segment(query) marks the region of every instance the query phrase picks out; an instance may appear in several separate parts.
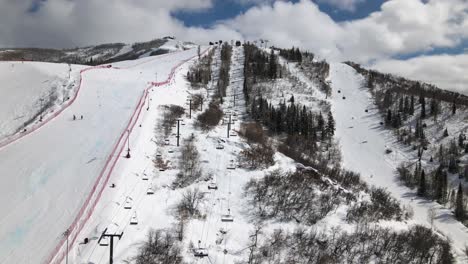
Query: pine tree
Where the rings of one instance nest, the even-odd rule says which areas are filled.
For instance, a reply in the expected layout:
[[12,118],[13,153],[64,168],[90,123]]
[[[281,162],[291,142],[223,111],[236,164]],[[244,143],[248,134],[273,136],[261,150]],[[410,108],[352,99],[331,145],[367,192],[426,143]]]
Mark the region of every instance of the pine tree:
[[409,114],[412,115],[414,114],[414,96],[412,95],[410,99],[410,103]]
[[277,66],[276,57],[274,53],[274,50],[272,49],[270,54],[269,65],[269,75],[270,79],[276,79],[277,73]]
[[448,170],[449,172],[453,174],[458,173],[458,166],[456,162],[455,156],[454,155],[450,155]]
[[456,105],[455,100],[452,104],[452,115],[455,115],[456,113],[456,108],[457,110]]
[[426,192],[426,188],[425,173],[423,169],[421,172],[419,183],[417,194],[420,196],[425,196]]
[[443,137],[448,137],[449,136],[447,128],[446,127],[443,133]]
[[458,146],[463,149],[464,147],[464,134],[462,133],[460,133],[458,139]]
[[464,176],[465,180],[468,180],[468,163],[466,166],[465,164],[464,171]]
[[409,107],[410,109],[409,102],[409,98],[406,96],[405,95],[404,102],[404,111],[405,115],[408,115],[409,113]]
[[388,126],[392,124],[392,111],[389,109],[387,110],[386,123]]
[[422,119],[426,118],[426,112],[425,97],[423,96],[420,97],[421,111],[421,117]]
[[459,185],[456,197],[456,198],[455,217],[459,220],[464,220],[465,215],[465,211],[463,201],[463,189],[461,183],[459,183]]
[[334,135],[335,131],[335,122],[333,116],[331,112],[328,113],[327,129],[327,133],[329,137],[332,137]]

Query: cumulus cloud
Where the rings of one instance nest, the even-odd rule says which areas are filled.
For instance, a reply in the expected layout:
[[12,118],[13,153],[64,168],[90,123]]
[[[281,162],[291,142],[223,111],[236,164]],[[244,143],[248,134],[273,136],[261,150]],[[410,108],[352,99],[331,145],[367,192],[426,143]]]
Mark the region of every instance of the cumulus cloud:
[[468,69],[468,54],[463,54],[459,55],[442,55],[422,56],[406,60],[390,60],[380,61],[371,67],[383,72],[393,73],[410,79],[419,80],[423,80],[445,89],[463,93],[468,95],[468,76],[466,73],[466,69]]
[[[182,35],[193,32],[195,30],[187,30],[183,24],[171,16],[171,12],[183,10],[194,12],[209,9],[212,5],[212,0],[180,0],[162,1],[140,0],[108,0],[104,1],[86,0],[53,0],[41,1],[37,3],[39,8],[34,12],[28,12],[33,1],[22,1],[0,0],[0,46],[11,46],[60,47],[71,47],[91,44],[111,42],[131,42],[147,40],[165,35]],[[222,27],[216,27],[211,30],[206,30],[205,34],[222,34]]]
[[[383,3],[380,9],[364,18],[338,23],[325,13],[320,11],[316,3],[311,0],[302,0],[294,3],[285,1],[263,0],[229,0],[256,5],[232,19],[219,21],[209,28],[188,27],[172,15],[175,11],[198,12],[210,10],[217,0],[110,0],[104,1],[92,0],[0,0],[0,46],[71,47],[110,42],[130,42],[143,41],[167,35],[173,35],[181,39],[204,43],[219,39],[268,39],[270,44],[284,47],[297,46],[310,50],[323,58],[334,60],[353,60],[362,64],[389,65],[398,63],[392,59],[398,56],[424,52],[439,48],[455,48],[468,38],[468,2],[464,0],[390,0]],[[347,10],[352,10],[363,1],[359,0],[317,0]],[[453,86],[459,88],[459,83],[465,81],[459,78],[451,83],[447,81],[455,76],[445,70],[445,87]],[[424,64],[411,61],[401,61],[409,67],[420,67],[426,71],[431,72]],[[33,2],[39,3],[36,12],[28,12]],[[459,56],[451,57],[447,55],[454,62],[465,58]],[[424,80],[429,80],[422,74],[413,74]],[[430,58],[422,57],[418,61],[428,60]],[[442,83],[444,78],[440,77],[438,83]]]
[[318,0],[319,3],[325,3],[335,7],[341,10],[345,10],[347,11],[354,12],[355,11],[357,6],[362,3],[366,1],[367,0]]

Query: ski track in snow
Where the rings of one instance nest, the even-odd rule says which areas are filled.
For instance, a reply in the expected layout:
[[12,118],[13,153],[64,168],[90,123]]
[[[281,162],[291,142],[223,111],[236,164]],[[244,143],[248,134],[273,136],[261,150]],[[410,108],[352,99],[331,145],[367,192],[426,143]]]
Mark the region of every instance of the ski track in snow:
[[[459,222],[455,220],[450,211],[431,201],[417,197],[414,191],[400,184],[395,174],[397,166],[403,161],[408,159],[406,153],[398,149],[391,134],[380,125],[381,118],[374,104],[368,89],[362,86],[364,80],[349,66],[344,64],[332,63],[330,69],[330,78],[332,82],[333,94],[331,100],[333,114],[336,120],[336,135],[340,142],[345,168],[361,173],[362,178],[367,182],[373,185],[385,188],[405,205],[410,205],[414,211],[414,220],[430,227],[428,216],[428,210],[433,207],[437,209],[437,215],[434,224],[435,229],[451,238],[457,257],[458,262],[465,264],[467,260],[462,251],[468,242],[468,229]],[[385,154],[386,146],[391,146],[394,151],[390,155]],[[365,109],[370,110],[366,114]],[[341,89],[341,93],[336,92]]]
[[[149,81],[154,81],[156,71],[162,80],[169,74],[172,68],[180,62],[196,55],[195,49],[178,53],[144,59],[140,61],[114,63],[123,70],[99,69],[86,73],[82,81],[83,87],[75,102],[67,108],[51,122],[44,125],[40,129],[16,142],[0,149],[0,192],[2,199],[0,221],[0,263],[35,263],[43,261],[57,243],[85,200],[89,191],[106,160],[107,156],[127,122]],[[84,116],[83,120],[72,121],[72,115]]]

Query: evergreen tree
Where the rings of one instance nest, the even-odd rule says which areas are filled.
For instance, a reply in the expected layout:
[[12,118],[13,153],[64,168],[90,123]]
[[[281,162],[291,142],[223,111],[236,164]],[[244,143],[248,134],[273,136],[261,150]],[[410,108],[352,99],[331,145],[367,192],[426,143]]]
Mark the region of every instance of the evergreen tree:
[[465,164],[464,171],[464,176],[465,180],[467,180],[468,182],[468,163],[466,166]]
[[426,118],[426,112],[425,97],[421,95],[420,99],[421,109],[421,117],[422,119]]
[[458,146],[463,149],[464,147],[464,141],[466,137],[464,133],[460,133],[458,139]]
[[452,104],[452,115],[455,115],[456,113],[456,108],[457,110],[455,102],[455,100]]
[[461,183],[459,183],[459,185],[456,197],[456,198],[455,217],[459,220],[464,220],[465,215],[465,211],[463,201],[463,189]]
[[330,138],[334,135],[335,131],[335,122],[333,116],[331,112],[328,113],[327,129],[327,133]]
[[414,97],[412,94],[410,100],[409,114],[412,115],[414,114]]
[[455,156],[453,154],[451,155],[450,156],[448,170],[449,172],[453,174],[458,173],[458,166],[456,162]]
[[392,124],[392,112],[389,108],[387,111],[386,121],[386,125],[388,125],[388,126]]
[[447,128],[446,127],[443,133],[443,137],[448,137],[449,136]]
[[425,173],[423,169],[420,176],[420,177],[418,189],[417,194],[420,196],[425,196],[426,192],[426,188]]
[[270,54],[269,65],[269,75],[270,79],[276,79],[277,73],[277,66],[276,57],[274,53],[274,50],[272,49]]
[[430,114],[434,117],[434,120],[436,120],[439,113],[439,107],[440,109],[439,102],[437,100],[433,99],[431,101],[431,107],[430,112],[431,110]]

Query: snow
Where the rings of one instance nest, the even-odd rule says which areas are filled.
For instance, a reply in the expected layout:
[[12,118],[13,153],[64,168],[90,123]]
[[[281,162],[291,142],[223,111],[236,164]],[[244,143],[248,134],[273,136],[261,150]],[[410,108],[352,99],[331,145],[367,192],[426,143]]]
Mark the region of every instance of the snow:
[[[167,77],[173,67],[180,62],[196,55],[196,49],[163,56],[154,57],[140,61],[115,63],[116,68],[97,69],[83,73],[83,86],[75,102],[57,117],[38,130],[16,142],[0,149],[0,192],[1,199],[0,216],[0,263],[36,263],[46,259],[74,218],[107,160],[107,156],[118,142],[118,138],[124,131],[131,116],[149,81],[154,81],[155,73],[162,79]],[[67,65],[48,68],[47,73],[68,69]],[[83,120],[72,121],[72,115],[83,116]],[[31,81],[36,82],[46,75],[39,75]]]
[[78,75],[78,71],[83,66],[70,66],[66,64],[61,64],[30,62],[0,62],[0,79],[3,83],[0,87],[0,96],[3,100],[0,106],[0,141],[24,128],[35,119],[40,112],[41,108],[41,104],[46,104],[50,97],[57,97],[52,103],[52,108],[56,108],[71,91]]
[[[466,263],[467,259],[462,252],[468,240],[468,229],[454,219],[451,212],[436,203],[417,197],[415,192],[400,184],[395,175],[395,171],[400,162],[407,160],[407,153],[396,148],[391,155],[384,154],[387,146],[395,144],[393,136],[380,125],[380,116],[367,89],[362,86],[363,80],[349,65],[332,63],[330,69],[330,77],[333,94],[331,99],[332,105],[332,111],[336,121],[336,133],[341,145],[344,167],[351,170],[361,173],[362,178],[367,182],[373,185],[385,188],[393,194],[402,204],[411,206],[414,211],[414,221],[430,226],[427,213],[430,208],[436,208],[436,218],[434,224],[434,228],[447,236],[452,240],[457,256],[457,260],[461,263]],[[336,92],[341,89],[340,95]],[[366,114],[365,109],[370,110]]]

